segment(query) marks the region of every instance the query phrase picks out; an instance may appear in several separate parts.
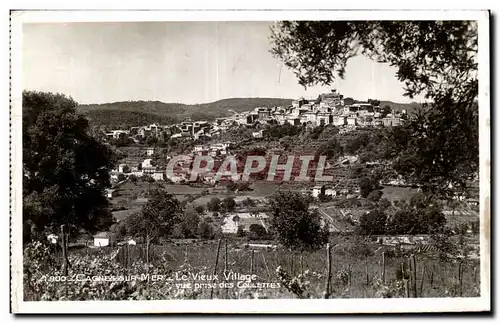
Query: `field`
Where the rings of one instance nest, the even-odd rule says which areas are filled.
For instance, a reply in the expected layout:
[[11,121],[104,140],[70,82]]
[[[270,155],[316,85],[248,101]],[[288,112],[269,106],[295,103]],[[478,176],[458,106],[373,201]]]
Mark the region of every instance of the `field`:
[[[229,239],[226,246],[225,240],[221,240],[219,252],[217,240],[207,241],[180,240],[163,245],[151,245],[147,253],[145,245],[83,249],[70,252],[70,267],[68,277],[120,276],[127,277],[133,276],[140,277],[129,281],[40,281],[40,273],[24,275],[31,282],[25,285],[25,300],[94,299],[154,299],[265,298],[323,298],[326,290],[328,271],[326,249],[310,252],[297,253],[282,249],[253,247],[242,241]],[[426,297],[479,297],[480,274],[478,261],[470,259],[461,261],[453,260],[439,260],[429,254],[415,255],[416,270],[415,274],[406,266],[409,258],[404,254],[391,253],[387,250],[383,257],[379,245],[359,241],[352,238],[332,240],[329,292],[331,298],[410,297]],[[223,272],[244,275],[256,274],[255,279],[241,282],[233,276],[225,280]],[[202,280],[200,274],[211,275],[215,272],[219,277],[213,287],[210,281]],[[44,275],[60,278],[61,271],[51,268]]]

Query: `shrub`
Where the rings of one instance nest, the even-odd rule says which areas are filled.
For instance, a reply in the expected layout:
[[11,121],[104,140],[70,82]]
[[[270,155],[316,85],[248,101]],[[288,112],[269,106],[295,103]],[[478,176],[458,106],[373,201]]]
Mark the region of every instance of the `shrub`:
[[263,239],[266,238],[267,234],[267,232],[265,228],[262,225],[258,224],[251,224],[249,228],[249,238],[253,240]]
[[308,196],[304,196],[300,193],[286,192],[279,192],[270,198],[270,211],[272,212],[271,223],[271,230],[276,233],[277,240],[285,246],[291,248],[301,250],[312,250],[317,249],[324,245],[328,238],[328,234],[327,227],[322,227],[320,215],[315,211],[309,211],[309,204],[312,199]]

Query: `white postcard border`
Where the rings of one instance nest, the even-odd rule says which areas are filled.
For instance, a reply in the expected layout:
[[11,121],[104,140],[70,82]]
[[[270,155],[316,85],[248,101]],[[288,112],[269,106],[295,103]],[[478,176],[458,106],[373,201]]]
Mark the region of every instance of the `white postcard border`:
[[[142,11],[16,11],[11,13],[11,157],[10,173],[12,183],[11,200],[11,292],[12,312],[17,313],[366,313],[486,311],[491,309],[490,288],[490,195],[490,146],[489,13],[485,11],[451,11],[436,10],[432,11],[417,10],[413,11],[334,11],[330,10],[314,11],[213,11],[204,10],[177,11]],[[22,23],[60,22],[144,21],[241,21],[308,20],[477,20],[479,33],[478,45],[479,71],[480,177],[480,205],[481,227],[480,237],[481,259],[481,297],[473,298],[374,299],[351,299],[307,300],[286,299],[272,300],[207,300],[123,301],[45,302],[23,302],[22,272],[22,133],[21,103],[22,91]]]

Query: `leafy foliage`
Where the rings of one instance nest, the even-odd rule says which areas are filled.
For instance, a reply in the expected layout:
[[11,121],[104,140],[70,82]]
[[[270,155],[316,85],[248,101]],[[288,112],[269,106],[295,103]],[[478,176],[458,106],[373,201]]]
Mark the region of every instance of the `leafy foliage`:
[[301,126],[295,126],[288,123],[286,123],[282,125],[276,125],[270,126],[264,130],[263,134],[264,138],[269,138],[278,139],[282,138],[286,136],[294,136],[302,132],[302,130],[303,130]]
[[128,231],[130,235],[137,236],[139,235],[153,240],[162,237],[168,237],[172,232],[175,225],[181,222],[184,209],[181,203],[176,199],[174,195],[168,193],[167,190],[161,187],[153,188],[149,193],[149,197],[148,201],[143,207],[141,212],[130,216],[126,219]]
[[[76,112],[77,103],[64,95],[48,93],[25,91],[23,95],[23,219],[28,230],[35,234],[40,233],[47,227],[54,228],[62,224],[78,227],[91,231],[106,229],[112,222],[104,189],[110,186],[109,172],[117,161],[113,149],[90,135],[88,120]],[[28,233],[24,238],[31,239]]]
[[231,212],[235,210],[236,204],[236,203],[233,197],[227,197],[223,199],[221,203],[221,209],[226,212]]
[[327,240],[328,234],[327,228],[322,226],[319,214],[315,211],[309,211],[309,205],[312,199],[309,197],[305,197],[299,193],[287,192],[279,192],[270,198],[270,211],[272,215],[270,223],[272,231],[276,233],[277,240],[287,247],[300,250],[313,250],[319,248],[325,244]]
[[219,198],[217,197],[213,197],[207,204],[207,210],[214,212],[216,212],[220,211],[221,207],[221,202]]
[[276,23],[272,30],[271,40],[273,44],[271,52],[285,63],[296,75],[300,84],[304,86],[332,84],[336,75],[343,78],[348,60],[360,53],[382,63],[387,63],[397,69],[396,76],[404,85],[404,94],[410,97],[422,94],[432,102],[416,115],[408,117],[404,125],[385,138],[392,147],[391,154],[397,171],[406,178],[423,185],[428,192],[448,196],[450,186],[455,190],[464,189],[466,182],[474,176],[478,169],[478,120],[476,99],[478,94],[477,67],[477,23],[473,21],[284,21]]

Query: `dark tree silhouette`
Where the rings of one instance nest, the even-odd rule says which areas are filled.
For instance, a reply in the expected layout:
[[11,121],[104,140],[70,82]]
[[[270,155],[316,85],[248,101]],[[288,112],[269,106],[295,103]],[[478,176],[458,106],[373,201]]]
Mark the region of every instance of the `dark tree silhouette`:
[[[60,94],[25,91],[23,95],[23,220],[27,229],[32,233],[40,233],[46,228],[56,229],[59,225],[63,224],[91,231],[107,229],[112,222],[112,217],[108,210],[108,203],[104,190],[110,186],[109,172],[116,163],[116,157],[111,147],[102,143],[91,135],[88,120],[76,112],[77,103],[70,98]],[[28,240],[35,237],[25,236]]]
[[389,64],[397,69],[396,76],[404,85],[404,94],[410,97],[422,94],[430,102],[415,116],[408,116],[402,130],[394,130],[407,135],[403,138],[388,136],[386,140],[392,141],[392,158],[395,162],[397,171],[405,178],[422,185],[427,192],[448,197],[455,190],[465,188],[467,182],[476,176],[478,169],[478,120],[477,97],[478,91],[477,68],[477,23],[473,21],[281,21],[273,27],[271,37],[273,45],[271,52],[285,63],[297,76],[299,84],[306,86],[331,84],[337,75],[342,78],[348,60],[360,53],[379,62]]

